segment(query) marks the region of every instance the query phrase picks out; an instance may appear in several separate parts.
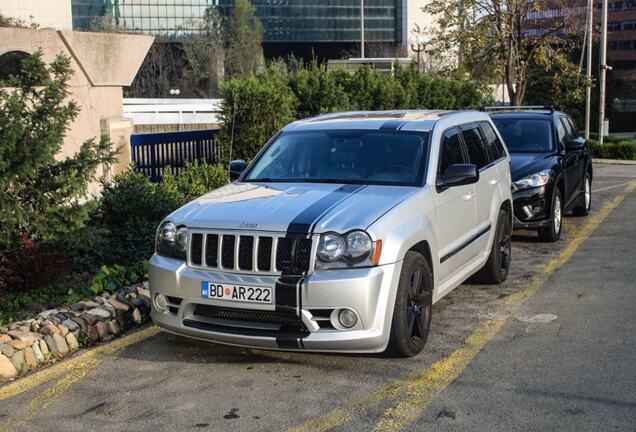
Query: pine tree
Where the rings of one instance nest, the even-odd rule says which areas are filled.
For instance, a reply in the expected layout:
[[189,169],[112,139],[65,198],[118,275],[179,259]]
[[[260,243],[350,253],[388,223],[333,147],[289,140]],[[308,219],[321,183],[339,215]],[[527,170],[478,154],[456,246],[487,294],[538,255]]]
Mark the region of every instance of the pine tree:
[[79,109],[76,103],[69,100],[69,81],[72,75],[69,58],[59,55],[48,65],[43,61],[41,51],[22,60],[20,73],[0,82],[0,250],[9,250],[16,247],[25,234],[39,241],[51,241],[63,238],[84,223],[88,217],[88,210],[85,204],[88,184],[96,179],[96,168],[113,163],[116,153],[107,139],[86,141],[75,156],[57,161],[55,157],[60,151],[69,123],[77,117]]

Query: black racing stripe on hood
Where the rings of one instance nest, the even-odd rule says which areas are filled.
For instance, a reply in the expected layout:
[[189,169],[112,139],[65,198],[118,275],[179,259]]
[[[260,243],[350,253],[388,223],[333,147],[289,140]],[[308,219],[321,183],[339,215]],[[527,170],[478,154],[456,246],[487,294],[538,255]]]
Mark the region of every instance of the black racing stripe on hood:
[[324,215],[330,210],[345,199],[365,187],[365,185],[346,184],[328,194],[311,205],[304,210],[291,221],[287,229],[287,234],[295,234],[306,235],[310,234],[315,226]]
[[[286,232],[286,237],[296,239],[310,237],[315,226],[325,214],[347,198],[365,187],[365,185],[346,184],[331,192],[308,207],[291,221]],[[299,317],[302,306],[302,286],[306,279],[305,274],[299,276],[283,272],[275,284],[275,306],[277,311],[287,311],[294,310]],[[290,338],[284,328],[280,328],[281,335],[276,338],[277,346],[284,349],[305,347],[302,340],[309,332],[302,336],[294,338]]]

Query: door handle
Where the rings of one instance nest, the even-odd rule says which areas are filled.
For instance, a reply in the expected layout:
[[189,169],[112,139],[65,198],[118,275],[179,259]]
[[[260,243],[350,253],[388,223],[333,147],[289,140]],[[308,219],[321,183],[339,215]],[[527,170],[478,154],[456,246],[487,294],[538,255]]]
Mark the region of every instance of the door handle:
[[499,180],[497,176],[496,178],[490,179],[489,182],[490,185],[495,185],[497,184]]
[[463,197],[464,200],[467,201],[471,200],[475,196],[475,192],[472,192],[465,194]]

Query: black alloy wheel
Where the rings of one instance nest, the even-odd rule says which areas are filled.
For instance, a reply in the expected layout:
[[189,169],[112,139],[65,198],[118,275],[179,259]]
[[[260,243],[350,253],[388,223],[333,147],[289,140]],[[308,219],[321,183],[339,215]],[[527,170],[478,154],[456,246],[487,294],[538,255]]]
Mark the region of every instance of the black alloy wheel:
[[403,262],[398,291],[394,308],[390,339],[387,351],[394,356],[405,357],[411,357],[421,352],[425,344],[430,330],[432,306],[432,294],[433,282],[429,262],[418,252],[408,251]]

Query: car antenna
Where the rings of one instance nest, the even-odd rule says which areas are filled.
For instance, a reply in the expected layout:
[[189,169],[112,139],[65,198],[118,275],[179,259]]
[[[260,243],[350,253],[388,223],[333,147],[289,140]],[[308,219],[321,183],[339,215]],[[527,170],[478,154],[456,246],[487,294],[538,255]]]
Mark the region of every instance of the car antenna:
[[233,109],[232,116],[232,125],[231,132],[229,160],[232,161],[233,153],[233,140],[234,136],[235,118],[237,108],[237,104],[238,94],[234,99]]

